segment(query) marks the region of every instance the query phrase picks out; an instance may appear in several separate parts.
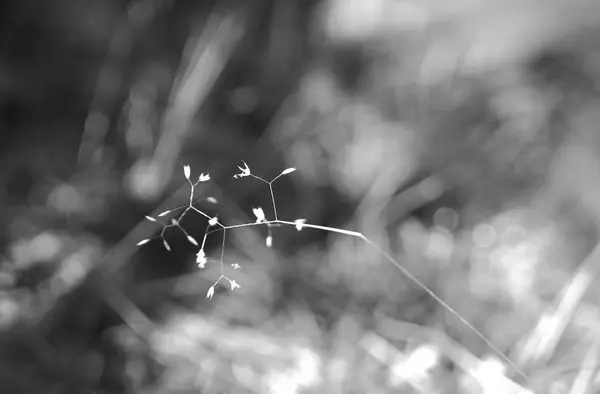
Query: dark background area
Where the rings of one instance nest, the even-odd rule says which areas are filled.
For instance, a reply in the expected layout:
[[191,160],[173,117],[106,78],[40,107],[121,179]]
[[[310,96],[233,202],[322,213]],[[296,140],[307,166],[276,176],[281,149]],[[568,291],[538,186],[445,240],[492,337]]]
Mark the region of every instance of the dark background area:
[[[251,0],[247,1],[115,0],[4,1],[0,13],[0,393],[185,393],[242,392],[275,393],[326,392],[477,393],[506,383],[507,392],[562,390],[578,393],[595,391],[600,321],[596,273],[598,267],[597,226],[600,215],[600,139],[598,134],[600,53],[600,8],[591,1],[519,1],[447,2]],[[219,203],[197,205],[226,224],[255,221],[251,208],[262,207],[269,219],[273,217],[269,187],[253,178],[233,179],[243,160],[256,175],[270,180],[291,166],[299,170],[273,183],[279,217],[360,232],[388,252],[405,269],[454,308],[512,362],[512,366],[452,313],[360,239],[312,229],[273,228],[273,248],[265,247],[266,229],[258,227],[227,231],[224,272],[242,286],[232,292],[224,280],[210,300],[205,294],[220,274],[221,237],[214,233],[206,239],[207,267],[200,270],[195,262],[197,250],[175,227],[165,233],[171,252],[157,238],[138,248],[137,242],[160,235],[161,225],[144,219],[187,202],[190,193],[182,168],[190,164],[193,178],[208,172],[212,179],[196,188],[197,197],[215,197]],[[208,220],[192,213],[179,224],[200,241]],[[480,374],[481,368],[498,368],[498,376]]]

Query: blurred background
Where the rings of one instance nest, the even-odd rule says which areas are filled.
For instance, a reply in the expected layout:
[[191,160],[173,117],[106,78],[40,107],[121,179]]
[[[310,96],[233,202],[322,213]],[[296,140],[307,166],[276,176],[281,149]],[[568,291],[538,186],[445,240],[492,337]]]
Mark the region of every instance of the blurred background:
[[[9,0],[0,5],[0,385],[0,393],[534,393],[599,393],[600,310],[598,228],[600,209],[600,4],[592,0],[451,0],[85,0]],[[208,266],[198,270],[194,248],[176,228],[165,231],[170,253],[158,238],[138,248],[138,241],[159,235],[163,226],[143,219],[187,202],[190,193],[181,166],[190,164],[194,178],[208,172],[212,179],[196,188],[196,197],[216,197],[218,204],[197,205],[226,224],[255,221],[251,208],[261,206],[269,219],[273,214],[268,186],[250,178],[232,179],[243,159],[258,176],[271,180],[289,166],[299,169],[273,184],[279,218],[363,232],[493,343],[497,350],[361,239],[310,229],[274,228],[272,249],[265,246],[266,229],[256,227],[227,231],[224,272],[242,286],[232,292],[222,281],[211,300],[205,294],[220,274],[221,239],[217,233],[207,238]],[[208,220],[189,214],[181,223],[188,233],[201,240]]]

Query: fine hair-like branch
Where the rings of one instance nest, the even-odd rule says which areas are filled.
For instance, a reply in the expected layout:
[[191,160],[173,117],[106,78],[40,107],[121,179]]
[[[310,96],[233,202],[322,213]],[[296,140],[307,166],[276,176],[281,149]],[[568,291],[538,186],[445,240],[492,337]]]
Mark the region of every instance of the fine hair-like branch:
[[[225,274],[224,268],[225,260],[225,248],[226,232],[233,229],[266,225],[269,231],[265,240],[266,247],[272,247],[273,241],[272,227],[280,225],[294,226],[298,231],[307,228],[345,235],[361,239],[371,247],[375,249],[404,275],[424,291],[445,309],[453,315],[484,342],[523,378],[530,384],[528,376],[482,333],[438,295],[404,267],[390,254],[360,232],[307,223],[306,219],[302,218],[291,221],[279,219],[277,212],[275,198],[273,191],[273,183],[281,177],[297,170],[293,167],[288,168],[269,181],[252,173],[248,165],[244,161],[242,166],[238,166],[240,172],[234,175],[233,178],[251,177],[268,185],[270,192],[274,219],[269,220],[261,207],[253,208],[253,213],[256,218],[255,222],[230,225],[225,225],[219,221],[217,216],[212,217],[196,207],[196,203],[203,201],[213,204],[217,203],[216,198],[210,197],[195,199],[194,190],[199,184],[210,180],[210,175],[202,173],[194,183],[191,178],[191,168],[187,165],[183,166],[184,175],[190,186],[189,203],[163,212],[154,217],[146,216],[146,220],[159,223],[163,226],[159,235],[153,238],[149,238],[138,242],[138,246],[144,245],[154,239],[161,239],[166,250],[171,252],[171,248],[164,236],[167,228],[176,228],[181,231],[190,243],[199,249],[196,255],[196,262],[199,268],[205,268],[208,261],[207,255],[204,249],[208,235],[218,232],[222,232],[222,241],[219,264],[221,274],[211,286],[207,292],[206,297],[210,299],[214,296],[215,286],[222,280],[228,281],[232,291],[242,286],[234,279]],[[181,219],[192,210],[209,220],[201,244],[180,225]],[[163,222],[161,218],[171,214],[182,209],[182,213],[168,223]],[[240,264],[234,263],[230,266],[235,270],[240,268]]]

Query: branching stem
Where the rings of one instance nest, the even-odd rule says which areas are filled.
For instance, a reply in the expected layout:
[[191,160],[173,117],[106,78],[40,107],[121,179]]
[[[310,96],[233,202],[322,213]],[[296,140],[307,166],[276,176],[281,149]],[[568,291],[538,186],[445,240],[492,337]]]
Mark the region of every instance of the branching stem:
[[[215,286],[223,279],[229,281],[232,290],[240,287],[234,280],[225,275],[224,270],[226,234],[227,229],[236,229],[266,225],[268,228],[267,247],[271,247],[272,241],[272,227],[283,225],[295,226],[298,231],[308,228],[359,238],[376,250],[405,276],[423,290],[445,309],[453,315],[482,340],[503,360],[509,365],[524,379],[531,384],[528,376],[482,333],[437,294],[404,267],[391,255],[368,238],[363,233],[337,228],[307,223],[302,218],[294,221],[282,220],[278,217],[273,189],[273,183],[282,176],[297,170],[293,168],[288,168],[270,181],[264,179],[251,173],[249,168],[245,162],[243,167],[238,167],[241,171],[235,178],[249,176],[262,182],[269,186],[274,216],[273,220],[266,219],[261,208],[255,208],[256,222],[245,223],[229,225],[225,225],[194,206],[194,196],[195,188],[201,180],[208,180],[210,176],[202,174],[198,182],[192,183],[189,179],[189,167],[185,169],[190,187],[190,195],[188,204],[178,218],[171,219],[171,223],[167,224],[151,217],[146,217],[152,221],[164,224],[160,234],[157,238],[161,238],[166,248],[171,250],[164,236],[167,228],[176,227],[198,248],[198,244],[179,223],[190,210],[194,211],[209,220],[197,257],[197,261],[202,268],[208,260],[204,251],[207,237],[216,232],[223,231],[222,238],[220,262],[220,275],[210,288],[207,297],[212,298]],[[172,210],[166,211],[157,216],[161,217],[185,206],[181,206]],[[147,239],[137,243],[141,246],[151,239]]]

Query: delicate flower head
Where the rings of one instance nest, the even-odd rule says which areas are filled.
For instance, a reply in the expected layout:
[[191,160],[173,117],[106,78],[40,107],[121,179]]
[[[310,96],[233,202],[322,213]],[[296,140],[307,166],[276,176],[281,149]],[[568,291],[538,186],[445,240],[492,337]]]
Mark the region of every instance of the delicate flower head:
[[183,170],[184,170],[184,174],[187,180],[188,179],[189,181],[191,173],[191,169],[189,165],[184,165]]
[[257,218],[256,223],[259,223],[266,220],[264,212],[262,209],[263,208],[257,207],[259,208],[253,208],[253,212]]
[[295,167],[290,167],[292,168],[288,168],[284,170],[281,174],[281,175],[285,175],[293,172],[297,170]]
[[235,178],[250,176],[251,174],[251,172],[247,164],[243,161],[242,162],[244,165],[244,167],[238,166],[238,167],[241,172],[242,173],[236,174],[234,175],[234,179]]
[[231,264],[231,267],[235,270],[237,270],[241,268],[241,267],[238,263],[235,263]]
[[218,222],[218,217],[216,216],[212,218],[211,218],[208,223],[210,227],[211,226],[215,226]]
[[163,244],[166,250],[170,252],[171,250],[171,248],[167,241],[164,238],[163,240]]
[[199,177],[198,182],[204,182],[210,180],[210,175],[208,174],[201,173],[201,175]]
[[200,249],[198,253],[196,255],[196,263],[197,263],[199,268],[205,268],[205,266],[207,262],[207,257],[203,249]]
[[240,288],[241,286],[234,280],[229,280],[231,286],[231,290],[235,290],[236,288]]
[[271,246],[272,248],[272,243],[273,239],[271,235],[269,235],[268,237],[267,235],[266,242],[266,247],[270,248]]
[[207,293],[206,298],[212,299],[212,298],[214,294],[215,288],[214,290],[214,285],[210,287]]
[[297,225],[294,227],[298,230],[296,231],[301,231],[303,227],[306,222],[306,219],[297,219],[293,222]]
[[145,244],[149,242],[151,240],[149,239],[145,239],[140,241],[137,243],[137,246],[140,246]]
[[188,235],[187,237],[188,241],[194,245],[194,246],[198,246],[198,243],[192,236]]

